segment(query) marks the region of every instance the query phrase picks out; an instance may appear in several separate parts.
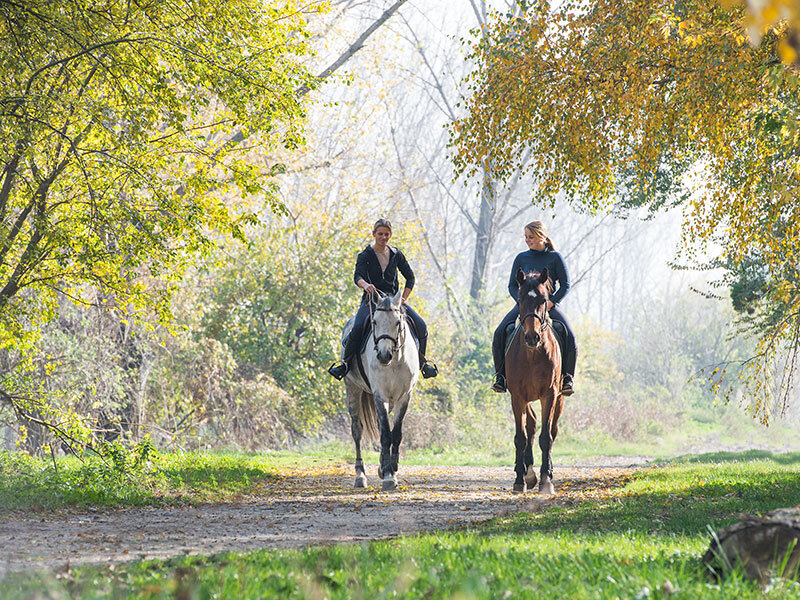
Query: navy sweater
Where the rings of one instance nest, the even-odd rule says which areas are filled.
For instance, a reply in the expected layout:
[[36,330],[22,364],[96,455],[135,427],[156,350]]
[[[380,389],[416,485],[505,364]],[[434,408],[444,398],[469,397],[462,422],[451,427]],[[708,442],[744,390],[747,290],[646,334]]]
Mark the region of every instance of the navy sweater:
[[397,273],[398,269],[405,279],[405,288],[413,289],[415,281],[414,273],[402,252],[394,247],[389,246],[390,256],[386,270],[382,272],[378,258],[372,246],[368,245],[357,257],[353,281],[357,284],[358,280],[363,279],[385,293],[391,295],[396,294],[399,288]]
[[517,255],[513,263],[509,280],[508,289],[511,296],[516,303],[518,292],[518,285],[516,279],[517,270],[521,268],[526,274],[532,270],[541,273],[544,268],[548,269],[551,280],[557,285],[557,289],[550,299],[556,305],[565,297],[570,288],[570,278],[564,260],[558,252],[547,249],[542,251],[528,250]]

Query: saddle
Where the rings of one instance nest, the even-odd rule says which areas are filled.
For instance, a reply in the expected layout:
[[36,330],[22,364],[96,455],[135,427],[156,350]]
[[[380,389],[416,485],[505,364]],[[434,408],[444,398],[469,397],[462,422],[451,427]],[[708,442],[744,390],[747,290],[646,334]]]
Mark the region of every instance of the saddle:
[[[565,354],[566,334],[566,326],[560,321],[551,318],[551,326],[555,337],[558,343],[562,358]],[[521,324],[518,318],[516,321],[507,325],[504,334],[504,351],[506,354],[514,338],[518,333],[521,328]]]
[[[361,359],[361,355],[365,350],[370,337],[371,327],[372,327],[371,320],[366,319],[361,333],[361,342],[358,351],[355,355],[354,360],[362,377],[369,388],[370,384],[367,374]],[[356,317],[352,317],[345,326],[345,329],[342,336],[341,347],[341,358],[344,359],[344,350],[350,335],[352,335],[352,329],[348,330]],[[414,341],[419,351],[419,337],[413,321],[407,314],[406,321],[408,324]]]

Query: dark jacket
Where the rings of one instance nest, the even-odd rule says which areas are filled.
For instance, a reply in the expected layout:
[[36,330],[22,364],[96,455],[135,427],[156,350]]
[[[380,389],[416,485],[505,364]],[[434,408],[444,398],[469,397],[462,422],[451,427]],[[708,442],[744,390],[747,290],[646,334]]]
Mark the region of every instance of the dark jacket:
[[378,258],[372,246],[369,245],[358,255],[353,279],[355,283],[362,279],[372,284],[378,289],[386,294],[393,295],[397,293],[399,286],[397,271],[399,270],[405,278],[405,287],[412,290],[416,279],[413,272],[402,252],[394,247],[388,246],[390,253],[389,261],[386,270],[382,272]]
[[541,273],[544,268],[548,269],[550,277],[557,289],[550,299],[556,305],[561,301],[570,289],[570,278],[564,260],[559,253],[548,248],[542,251],[528,250],[517,255],[512,266],[508,287],[509,292],[512,298],[517,302],[518,288],[516,273],[520,267],[526,273],[533,271]]

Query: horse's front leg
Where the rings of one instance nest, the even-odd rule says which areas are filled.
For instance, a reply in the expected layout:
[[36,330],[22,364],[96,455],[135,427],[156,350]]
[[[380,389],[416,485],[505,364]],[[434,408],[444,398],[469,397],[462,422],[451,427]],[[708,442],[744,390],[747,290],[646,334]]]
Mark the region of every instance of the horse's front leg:
[[355,469],[356,477],[354,483],[354,488],[362,488],[366,487],[367,481],[361,453],[361,440],[363,432],[363,424],[361,420],[359,403],[363,401],[361,391],[348,388],[347,393],[347,405],[351,420],[351,431],[354,442],[356,452]]
[[383,482],[382,486],[384,490],[390,489],[394,489],[395,486],[391,468],[391,450],[392,434],[390,426],[387,403],[377,394],[374,394],[374,401],[380,434],[381,447],[379,469],[379,476],[383,478]]
[[536,433],[536,415],[534,411],[534,402],[527,402],[526,419],[525,427],[527,440],[525,449],[524,462],[526,468],[525,481],[528,489],[532,489],[537,483],[537,476],[534,468],[533,449],[533,443]]
[[542,409],[542,425],[539,439],[539,443],[542,454],[542,461],[540,472],[539,492],[548,495],[554,492],[552,481],[552,467],[551,450],[554,437],[553,433],[554,413],[556,395],[555,390],[551,388],[546,393],[541,401]]
[[401,404],[395,408],[394,424],[392,430],[392,440],[390,460],[392,474],[395,474],[399,468],[399,448],[402,438],[402,428],[403,420],[410,402],[410,393]]
[[514,415],[516,431],[514,439],[516,453],[515,458],[515,467],[516,477],[513,488],[514,493],[520,493],[525,491],[526,487],[524,476],[526,472],[526,468],[524,462],[525,449],[527,445],[527,437],[525,432],[526,410],[526,402],[517,398],[512,397],[512,407]]

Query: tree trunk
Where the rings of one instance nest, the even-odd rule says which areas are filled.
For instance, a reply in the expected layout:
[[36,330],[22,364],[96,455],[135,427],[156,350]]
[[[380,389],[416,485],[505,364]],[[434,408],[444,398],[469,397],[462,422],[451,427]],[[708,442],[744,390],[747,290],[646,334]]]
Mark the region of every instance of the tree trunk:
[[478,301],[482,290],[485,286],[485,281],[489,251],[493,240],[494,230],[494,218],[493,202],[495,194],[494,183],[488,170],[484,166],[483,173],[484,179],[481,194],[481,202],[478,226],[476,233],[476,242],[470,288],[470,295],[473,300]]
[[702,560],[715,578],[719,579],[736,566],[740,566],[747,577],[758,580],[763,584],[768,582],[773,573],[779,576],[796,580],[800,579],[800,507],[779,509],[767,513],[764,517],[745,516],[742,521],[719,531],[714,535],[709,549]]

